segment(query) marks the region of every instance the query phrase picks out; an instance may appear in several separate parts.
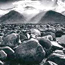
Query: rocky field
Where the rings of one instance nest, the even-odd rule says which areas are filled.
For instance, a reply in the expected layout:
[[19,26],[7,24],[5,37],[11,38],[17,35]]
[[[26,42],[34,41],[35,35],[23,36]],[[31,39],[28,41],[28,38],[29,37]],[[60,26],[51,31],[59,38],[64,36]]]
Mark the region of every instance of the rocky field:
[[54,24],[44,24],[46,25],[40,24],[0,24],[0,65],[65,65],[65,26],[63,24],[59,24],[58,23]]

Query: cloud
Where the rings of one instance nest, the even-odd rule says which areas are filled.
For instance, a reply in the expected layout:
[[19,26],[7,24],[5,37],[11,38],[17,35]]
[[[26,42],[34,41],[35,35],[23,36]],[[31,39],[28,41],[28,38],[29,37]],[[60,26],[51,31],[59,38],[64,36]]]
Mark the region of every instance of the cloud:
[[[0,11],[2,12],[2,11],[6,13],[7,12],[11,10],[15,10],[21,13],[30,14],[35,14],[40,12],[41,11],[45,11],[52,10],[56,11],[60,13],[64,11],[65,11],[65,2],[64,2],[61,0],[41,0],[37,1],[25,0],[0,0],[0,3],[2,1],[3,2],[7,2],[3,4],[4,3],[0,4]],[[16,1],[14,2],[8,2],[10,1]],[[2,14],[2,13],[1,13],[1,14]]]
[[0,0],[0,2],[4,3],[5,2],[9,2],[16,1],[20,1],[18,0]]
[[0,15],[3,15],[9,12],[9,11],[0,10],[1,14],[0,12]]
[[65,0],[64,1],[62,0],[57,0],[57,5],[55,9],[55,11],[59,12],[60,13],[64,11],[65,11]]
[[[26,9],[30,10],[28,9],[31,8],[31,7],[39,11],[46,10],[47,11],[48,10],[52,10],[54,7],[47,5],[49,6],[44,5],[39,1],[18,1],[20,2],[16,2],[12,4],[17,5],[17,7],[15,9],[20,11],[20,9],[22,13],[22,10],[27,10],[25,9],[28,5],[29,8]],[[31,10],[32,12],[32,9]]]
[[[0,4],[0,7],[1,13],[2,11],[6,13],[7,12],[11,10],[15,10],[21,13],[24,13],[30,15],[30,14],[33,15],[39,13],[39,12],[45,10],[43,11],[53,10],[55,8],[49,5],[46,5],[48,4],[50,4],[50,2],[47,2],[47,4],[45,5],[42,4],[45,4],[40,2],[45,2],[46,3],[46,1],[34,1],[26,0],[24,1],[19,1],[13,2],[9,2],[2,4]],[[1,14],[3,14],[2,12]],[[13,1],[14,0],[12,0],[12,1]],[[28,7],[28,8],[27,9],[27,7]]]

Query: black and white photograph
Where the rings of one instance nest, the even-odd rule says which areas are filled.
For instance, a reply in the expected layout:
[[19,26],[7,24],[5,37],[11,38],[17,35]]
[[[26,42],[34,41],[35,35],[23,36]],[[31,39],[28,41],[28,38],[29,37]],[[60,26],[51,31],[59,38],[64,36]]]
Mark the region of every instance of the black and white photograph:
[[0,65],[65,65],[65,0],[0,0]]

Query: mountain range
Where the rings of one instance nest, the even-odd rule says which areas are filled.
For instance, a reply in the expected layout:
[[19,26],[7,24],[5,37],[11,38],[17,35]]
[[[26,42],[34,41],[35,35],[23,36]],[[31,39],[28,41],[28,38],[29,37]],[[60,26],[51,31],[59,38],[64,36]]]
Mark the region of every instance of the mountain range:
[[37,14],[37,15],[33,17],[28,21],[27,21],[25,17],[27,15],[24,16],[18,12],[13,10],[11,11],[10,12],[6,14],[1,17],[0,18],[0,23],[10,24],[19,23],[38,23],[42,24],[49,23],[65,23],[65,16],[60,13],[56,12],[51,10],[46,12],[46,11],[41,12]]

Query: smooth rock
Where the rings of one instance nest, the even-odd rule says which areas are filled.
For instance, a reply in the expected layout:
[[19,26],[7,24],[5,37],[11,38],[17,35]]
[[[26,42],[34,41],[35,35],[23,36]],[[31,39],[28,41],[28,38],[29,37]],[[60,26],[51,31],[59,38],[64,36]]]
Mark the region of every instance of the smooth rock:
[[19,59],[17,61],[21,62],[22,63],[28,64],[32,63],[35,64],[39,63],[43,60],[45,56],[45,52],[43,48],[36,39],[31,39],[29,40],[24,42],[18,46],[18,49],[17,47],[15,51],[16,55],[16,59]]

